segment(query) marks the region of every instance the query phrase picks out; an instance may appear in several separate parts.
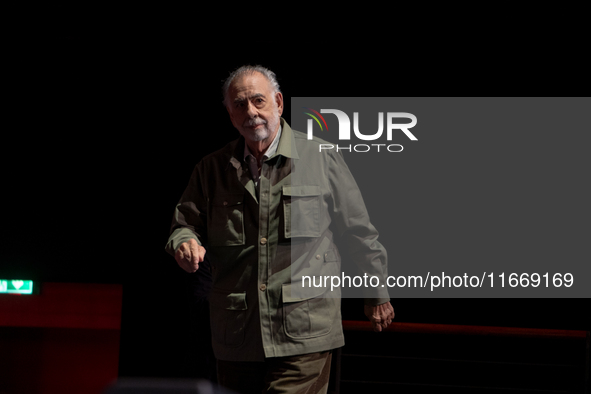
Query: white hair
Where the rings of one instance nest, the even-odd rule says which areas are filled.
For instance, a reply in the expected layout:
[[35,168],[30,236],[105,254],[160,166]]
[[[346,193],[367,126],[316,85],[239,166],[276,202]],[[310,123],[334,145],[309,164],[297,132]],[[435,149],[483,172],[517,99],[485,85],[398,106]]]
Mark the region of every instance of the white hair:
[[256,72],[262,74],[269,82],[274,93],[281,93],[280,88],[275,73],[268,69],[262,66],[258,65],[253,66],[249,65],[245,65],[240,67],[234,71],[230,73],[229,77],[224,81],[222,89],[223,97],[223,101],[226,106],[227,104],[227,96],[229,88],[232,82],[238,77],[245,75],[251,75]]

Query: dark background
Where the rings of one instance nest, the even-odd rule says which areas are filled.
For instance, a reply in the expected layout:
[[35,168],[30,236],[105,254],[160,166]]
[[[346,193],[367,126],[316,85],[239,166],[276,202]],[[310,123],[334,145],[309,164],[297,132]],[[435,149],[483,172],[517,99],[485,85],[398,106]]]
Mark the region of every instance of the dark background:
[[[281,21],[266,21],[255,30],[241,27],[229,28],[228,23],[205,24],[162,13],[158,10],[112,10],[80,8],[56,4],[27,13],[8,38],[5,61],[11,70],[4,78],[11,85],[3,145],[3,192],[0,263],[0,277],[31,279],[43,282],[123,283],[124,291],[120,370],[122,375],[161,376],[191,376],[189,302],[186,289],[187,276],[164,250],[173,209],[200,157],[237,137],[221,103],[221,82],[230,71],[243,64],[261,64],[276,72],[286,100],[284,117],[290,121],[289,96],[582,96],[588,93],[588,64],[574,43],[557,45],[550,36],[528,41],[503,41],[495,35],[479,36],[478,47],[465,41],[467,32],[459,31],[443,38],[433,34],[421,41],[414,35],[394,34],[389,30],[347,37],[332,33],[328,42],[301,34],[292,40]],[[393,299],[397,321],[590,330],[589,301],[585,299]],[[344,300],[343,312],[345,319],[364,319],[359,300]]]

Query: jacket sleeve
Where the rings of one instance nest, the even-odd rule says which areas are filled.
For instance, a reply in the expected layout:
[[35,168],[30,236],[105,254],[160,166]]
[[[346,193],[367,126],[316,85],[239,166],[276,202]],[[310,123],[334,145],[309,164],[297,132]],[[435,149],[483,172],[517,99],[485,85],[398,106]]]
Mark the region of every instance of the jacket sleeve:
[[335,233],[345,247],[345,252],[359,268],[363,274],[377,277],[380,281],[378,287],[365,287],[365,304],[376,306],[390,301],[386,283],[388,273],[387,266],[387,253],[384,247],[378,240],[378,230],[371,224],[368,213],[359,188],[343,158],[341,152],[330,152],[328,158],[329,177],[332,199],[332,212],[331,216]]
[[178,203],[175,208],[170,230],[170,235],[165,248],[168,253],[173,255],[181,244],[195,238],[200,245],[204,245],[207,236],[206,232],[207,226],[206,218],[207,208],[207,203],[206,199],[203,195],[203,188],[201,183],[200,168],[199,163],[194,169],[188,184]]

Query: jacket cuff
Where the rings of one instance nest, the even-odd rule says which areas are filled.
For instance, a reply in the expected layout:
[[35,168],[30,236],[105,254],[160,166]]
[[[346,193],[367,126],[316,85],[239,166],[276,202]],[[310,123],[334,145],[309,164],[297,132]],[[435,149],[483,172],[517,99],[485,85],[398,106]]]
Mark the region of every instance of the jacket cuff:
[[191,239],[195,239],[198,244],[202,246],[202,244],[195,233],[189,229],[185,228],[178,228],[171,234],[165,248],[166,252],[173,256],[182,243],[189,241]]

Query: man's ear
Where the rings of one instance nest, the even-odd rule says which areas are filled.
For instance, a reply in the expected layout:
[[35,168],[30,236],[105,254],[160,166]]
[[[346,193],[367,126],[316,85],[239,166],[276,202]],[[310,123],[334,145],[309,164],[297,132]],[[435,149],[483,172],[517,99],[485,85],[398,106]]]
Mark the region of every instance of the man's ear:
[[283,111],[283,98],[282,93],[278,92],[277,92],[275,96],[276,103],[278,108],[278,112],[280,116],[282,115]]

